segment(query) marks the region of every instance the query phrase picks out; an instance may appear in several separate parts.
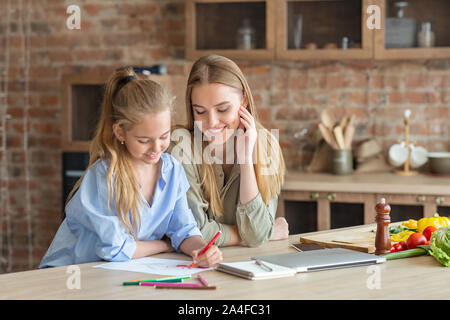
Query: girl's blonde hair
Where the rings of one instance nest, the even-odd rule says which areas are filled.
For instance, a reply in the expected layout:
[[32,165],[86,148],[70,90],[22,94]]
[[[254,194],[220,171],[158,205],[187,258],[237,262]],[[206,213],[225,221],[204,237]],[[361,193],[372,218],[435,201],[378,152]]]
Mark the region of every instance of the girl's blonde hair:
[[84,174],[77,182],[67,198],[66,205],[78,189],[86,173],[98,159],[109,159],[110,163],[107,174],[108,208],[110,208],[111,199],[115,199],[115,206],[119,218],[128,232],[136,237],[139,229],[140,221],[139,209],[142,204],[138,185],[133,172],[130,155],[126,146],[117,139],[113,131],[113,124],[118,124],[123,130],[127,131],[140,122],[143,116],[152,113],[157,113],[168,110],[172,111],[173,99],[167,90],[157,83],[135,73],[131,66],[116,70],[110,77],[105,86],[100,118],[97,126],[95,135],[90,145],[90,158],[88,167]]
[[[186,100],[187,122],[185,128],[193,133],[195,129],[193,112],[191,102],[191,95],[194,87],[205,84],[218,83],[238,89],[248,100],[248,104],[247,108],[255,120],[258,137],[255,150],[256,154],[254,166],[258,187],[263,200],[266,205],[272,199],[281,192],[281,188],[284,181],[285,167],[283,156],[280,146],[276,138],[267,130],[262,125],[259,121],[253,97],[249,86],[240,68],[231,60],[222,56],[214,55],[209,55],[201,58],[195,62],[189,74],[186,93]],[[220,196],[220,191],[215,177],[213,165],[206,163],[202,161],[201,165],[202,185],[204,194],[212,209],[215,214],[221,216],[224,211],[223,200]],[[272,165],[272,170],[267,170],[266,164]],[[203,150],[208,142],[204,142],[201,151],[203,156]]]

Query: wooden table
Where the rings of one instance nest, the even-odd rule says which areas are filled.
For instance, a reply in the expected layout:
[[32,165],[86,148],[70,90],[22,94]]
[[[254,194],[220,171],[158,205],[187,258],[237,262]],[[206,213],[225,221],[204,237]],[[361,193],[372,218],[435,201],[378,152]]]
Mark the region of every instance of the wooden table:
[[[217,290],[179,290],[157,289],[151,287],[123,286],[122,282],[134,279],[151,278],[148,274],[92,268],[103,261],[78,265],[80,273],[81,289],[68,289],[67,282],[72,273],[67,273],[69,267],[61,267],[0,275],[0,299],[129,299],[198,300],[256,300],[331,299],[450,299],[450,274],[449,269],[439,264],[432,256],[422,256],[405,259],[389,261],[383,264],[305,273],[299,273],[293,277],[251,281],[214,270],[206,271],[202,273],[209,283],[218,287]],[[247,260],[252,256],[265,254],[295,252],[290,243],[298,243],[299,235],[291,235],[289,240],[271,241],[258,248],[250,248],[238,246],[223,248],[224,261],[238,261]],[[162,258],[187,259],[185,255],[174,253],[154,256]],[[376,288],[377,281],[372,281],[379,275],[379,288]],[[349,232],[358,227],[349,227]],[[190,283],[198,280],[191,279]],[[334,232],[329,230],[322,232]]]

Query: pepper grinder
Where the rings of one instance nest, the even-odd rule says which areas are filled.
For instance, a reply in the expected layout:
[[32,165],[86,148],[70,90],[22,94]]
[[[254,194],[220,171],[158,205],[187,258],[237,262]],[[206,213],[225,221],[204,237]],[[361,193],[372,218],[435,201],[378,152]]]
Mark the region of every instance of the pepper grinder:
[[375,242],[375,254],[380,255],[390,253],[391,242],[389,232],[390,214],[391,208],[386,202],[384,198],[382,198],[375,208],[376,212],[376,218],[377,226]]

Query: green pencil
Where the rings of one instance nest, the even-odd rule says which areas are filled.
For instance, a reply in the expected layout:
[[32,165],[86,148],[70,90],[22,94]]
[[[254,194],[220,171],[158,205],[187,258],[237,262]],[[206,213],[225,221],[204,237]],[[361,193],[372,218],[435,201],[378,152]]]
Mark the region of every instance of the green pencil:
[[131,281],[123,282],[124,287],[125,286],[134,285],[138,286],[140,282],[182,282],[183,279],[187,279],[191,278],[191,275],[183,275],[185,276],[168,277],[164,278],[148,279],[135,280]]

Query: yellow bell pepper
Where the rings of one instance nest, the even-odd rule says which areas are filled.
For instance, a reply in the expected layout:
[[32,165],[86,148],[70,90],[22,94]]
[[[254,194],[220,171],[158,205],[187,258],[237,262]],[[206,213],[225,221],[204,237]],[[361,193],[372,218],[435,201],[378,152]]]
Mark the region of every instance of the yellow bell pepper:
[[409,238],[411,234],[416,233],[413,231],[402,231],[402,232],[392,235],[390,238],[392,242],[398,242],[405,241]]
[[402,222],[402,225],[407,227],[408,228],[413,229],[417,229],[417,220],[411,219],[410,219],[407,221]]
[[450,219],[447,217],[441,217],[436,213],[433,217],[420,219],[417,223],[417,232],[418,232],[422,233],[426,227],[430,226],[434,226],[438,229],[444,227],[450,226]]

